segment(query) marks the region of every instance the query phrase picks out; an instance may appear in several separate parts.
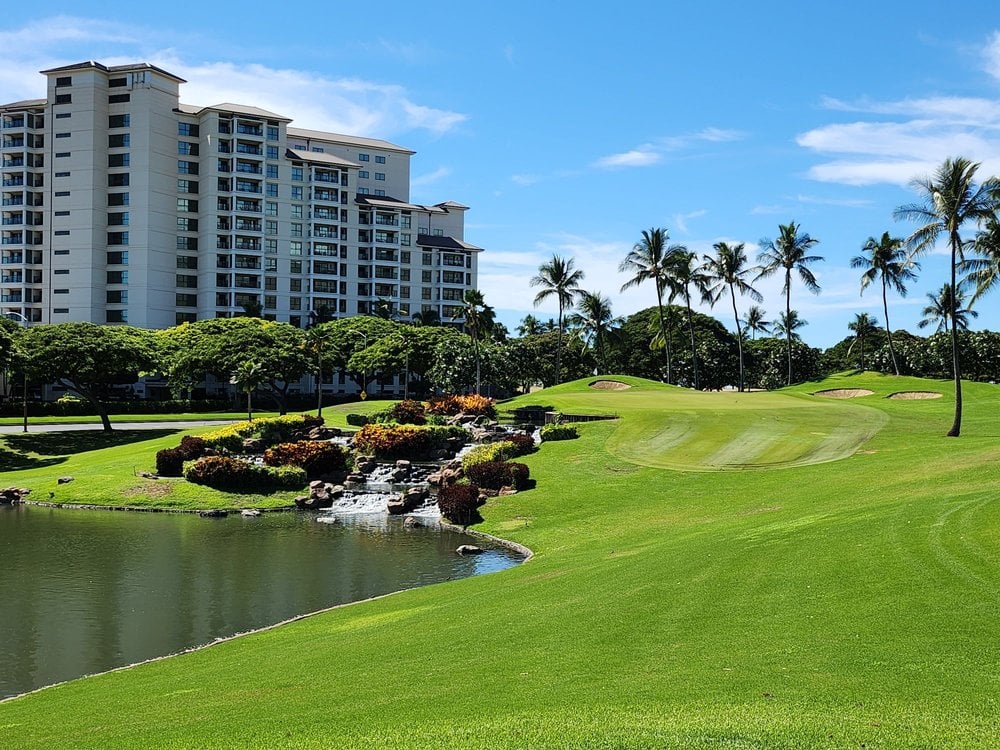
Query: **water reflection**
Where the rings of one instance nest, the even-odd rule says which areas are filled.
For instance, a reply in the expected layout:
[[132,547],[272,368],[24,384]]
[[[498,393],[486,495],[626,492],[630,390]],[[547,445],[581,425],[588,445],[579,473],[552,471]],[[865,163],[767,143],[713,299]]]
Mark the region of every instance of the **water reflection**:
[[335,524],[317,523],[311,514],[282,513],[253,518],[202,519],[191,515],[96,512],[25,507],[0,507],[0,557],[4,567],[0,588],[0,696],[7,696],[59,681],[174,652],[218,638],[274,623],[296,615],[405,588],[504,569],[520,559],[504,548],[489,549],[485,555],[464,558],[453,551],[469,537],[435,527],[404,528],[401,519],[377,515],[344,516]]

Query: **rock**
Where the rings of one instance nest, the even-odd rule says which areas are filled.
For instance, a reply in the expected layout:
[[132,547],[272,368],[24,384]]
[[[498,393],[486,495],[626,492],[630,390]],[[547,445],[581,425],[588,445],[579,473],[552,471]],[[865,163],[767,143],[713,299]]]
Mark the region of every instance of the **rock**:
[[17,505],[22,503],[26,495],[30,494],[30,489],[12,487],[0,490],[0,505]]
[[424,525],[416,518],[412,516],[407,516],[403,523],[404,528],[418,528]]
[[241,516],[249,518],[255,517],[259,517],[262,515],[260,511],[255,509],[241,509]]
[[263,453],[266,447],[264,441],[258,438],[247,438],[242,441],[242,448],[244,453],[251,453],[256,454]]
[[156,480],[160,479],[159,475],[154,473],[146,472],[140,472],[139,475],[142,478]]
[[224,509],[211,509],[199,511],[199,516],[205,518],[223,518],[228,516],[228,511]]
[[482,554],[483,550],[477,546],[473,545],[465,544],[466,545],[461,545],[455,550],[457,554],[462,555],[475,555]]
[[309,495],[294,497],[294,503],[298,508],[308,510],[315,510],[332,507],[334,501],[342,496],[345,490],[344,485],[333,485],[319,480],[315,480],[309,484]]
[[57,478],[57,484],[60,485],[69,483],[74,481],[74,477],[70,476],[65,476]]
[[443,481],[443,473],[439,471],[431,474],[427,477],[426,481],[432,486],[437,487],[441,485]]
[[390,515],[400,515],[411,512],[421,506],[428,497],[428,492],[426,488],[420,487],[413,487],[400,495],[395,499],[387,502],[387,508]]
[[408,460],[397,460],[395,463],[395,467],[398,469],[403,469],[407,471],[410,471],[412,467],[412,462]]
[[513,495],[517,494],[517,490],[511,487],[502,487],[497,494],[500,496],[506,496]]

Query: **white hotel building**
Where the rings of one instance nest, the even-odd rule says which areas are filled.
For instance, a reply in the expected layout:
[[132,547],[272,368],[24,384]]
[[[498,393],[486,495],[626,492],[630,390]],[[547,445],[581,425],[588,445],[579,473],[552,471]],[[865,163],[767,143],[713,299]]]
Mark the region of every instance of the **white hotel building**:
[[149,64],[109,66],[88,62],[46,70],[47,98],[0,105],[0,194],[0,314],[15,313],[34,323],[85,321],[163,328],[185,321],[242,314],[246,305],[259,306],[264,317],[304,327],[316,313],[332,318],[370,313],[378,302],[389,302],[401,319],[432,309],[446,322],[460,314],[463,292],[476,286],[479,248],[464,241],[464,205],[452,202],[418,206],[409,202],[410,159],[414,152],[382,140],[294,128],[289,117],[244,105],[191,106],[179,103],[180,78]]

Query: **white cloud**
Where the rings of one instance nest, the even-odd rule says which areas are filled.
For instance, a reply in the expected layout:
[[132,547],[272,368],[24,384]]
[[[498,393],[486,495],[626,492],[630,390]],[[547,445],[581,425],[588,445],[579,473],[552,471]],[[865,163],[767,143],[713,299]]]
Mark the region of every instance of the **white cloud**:
[[995,31],[984,48],[984,67],[987,72],[995,78],[1000,79],[1000,31]]
[[445,166],[441,166],[432,172],[414,177],[410,180],[411,187],[420,187],[435,183],[451,174],[451,169]]
[[673,221],[680,232],[687,234],[689,230],[687,224],[687,220],[701,217],[707,214],[707,210],[702,209],[683,214],[675,214],[673,217]]
[[657,152],[648,144],[628,151],[600,158],[593,165],[599,168],[612,169],[630,167],[641,167],[654,165],[662,159],[662,154]]
[[0,90],[5,100],[40,97],[44,91],[44,80],[37,71],[94,58],[107,65],[147,61],[190,81],[181,87],[181,101],[193,105],[207,106],[227,102],[250,104],[294,117],[294,126],[386,137],[422,129],[439,136],[467,121],[467,115],[413,101],[404,87],[349,78],[335,78],[311,70],[279,69],[257,64],[247,65],[225,60],[190,62],[196,55],[201,57],[211,40],[199,39],[188,52],[174,48],[161,32],[108,21],[60,16],[40,20],[16,29],[0,32]]
[[529,186],[538,183],[543,178],[539,175],[525,174],[517,174],[510,177],[511,181],[518,185],[525,186]]

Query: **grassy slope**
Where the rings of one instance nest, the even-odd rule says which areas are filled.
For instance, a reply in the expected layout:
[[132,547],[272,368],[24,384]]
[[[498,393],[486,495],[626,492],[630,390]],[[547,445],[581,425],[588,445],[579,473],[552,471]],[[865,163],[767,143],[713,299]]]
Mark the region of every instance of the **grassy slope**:
[[[636,414],[656,411],[679,395],[647,384],[636,407],[617,407],[623,421],[583,424],[581,440],[548,445],[528,459],[539,488],[484,507],[485,528],[528,545],[538,552],[532,562],[504,573],[424,588],[343,609],[182,657],[73,683],[0,705],[0,747],[251,747],[255,748],[432,747],[750,748],[757,747],[991,747],[995,744],[1000,646],[1000,547],[998,389],[968,384],[965,434],[959,440],[944,439],[952,405],[946,384],[861,374],[794,389],[800,395],[822,387],[869,387],[877,394],[857,401],[887,414],[888,422],[857,454],[844,460],[769,470],[674,471],[627,462],[607,449]],[[565,385],[541,395],[568,412],[593,393]],[[908,389],[945,391],[938,401],[886,402],[880,395]]]

